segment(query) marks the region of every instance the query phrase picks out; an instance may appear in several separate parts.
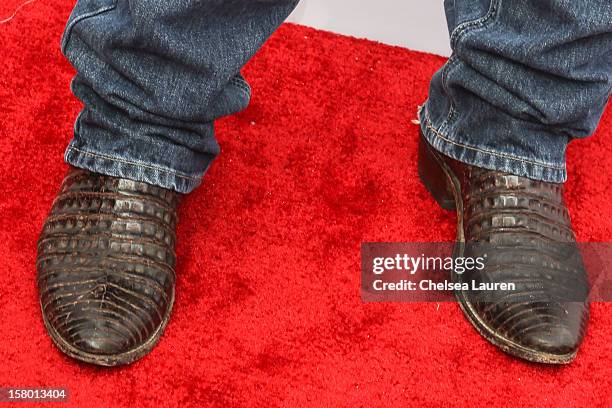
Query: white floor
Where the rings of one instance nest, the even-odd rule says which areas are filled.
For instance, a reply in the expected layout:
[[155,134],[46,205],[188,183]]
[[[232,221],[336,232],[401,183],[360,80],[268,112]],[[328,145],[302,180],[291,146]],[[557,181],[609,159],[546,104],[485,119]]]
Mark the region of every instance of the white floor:
[[385,43],[447,56],[451,54],[448,42],[448,33],[443,6],[443,0],[301,0],[299,6],[290,17],[289,21],[338,33],[345,34],[361,38],[367,38]]

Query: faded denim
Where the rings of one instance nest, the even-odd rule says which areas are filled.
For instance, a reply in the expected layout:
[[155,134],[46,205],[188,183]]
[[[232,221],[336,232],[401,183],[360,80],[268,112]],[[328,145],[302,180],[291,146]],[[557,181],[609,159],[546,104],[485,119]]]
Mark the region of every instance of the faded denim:
[[460,161],[486,168],[550,182],[563,182],[567,178],[565,162],[566,146],[571,139],[585,137],[593,133],[601,117],[612,89],[612,0],[446,0],[445,4],[453,54],[443,68],[432,79],[428,101],[420,112],[421,126],[428,141],[438,150]]
[[[214,120],[244,109],[249,103],[251,89],[240,74],[241,68],[298,4],[296,0],[79,0],[70,16],[62,41],[62,51],[77,70],[71,89],[84,104],[65,156],[68,164],[105,174],[138,180],[187,193],[199,185],[206,170],[220,151],[214,136]],[[565,181],[565,150],[569,140],[592,134],[601,116],[612,87],[612,2],[607,0],[445,0],[453,54],[449,61],[432,79],[429,98],[419,114],[424,135],[435,148],[452,157],[471,164],[553,182]]]

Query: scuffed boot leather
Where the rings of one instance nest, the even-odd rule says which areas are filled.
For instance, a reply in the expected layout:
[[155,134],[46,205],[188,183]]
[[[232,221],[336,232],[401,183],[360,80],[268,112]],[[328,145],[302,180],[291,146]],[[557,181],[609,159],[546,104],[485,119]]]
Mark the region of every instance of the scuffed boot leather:
[[563,196],[563,184],[549,183],[467,165],[439,153],[421,136],[419,152],[419,173],[423,183],[442,207],[457,210],[458,222],[456,256],[465,256],[467,250],[472,258],[487,255],[486,265],[483,271],[473,270],[464,274],[453,274],[455,281],[478,285],[482,283],[515,283],[516,291],[497,290],[485,292],[462,290],[455,292],[465,316],[486,339],[510,354],[535,362],[548,363],[570,363],[574,358],[585,333],[589,312],[588,299],[589,285]]
[[140,182],[98,174],[70,167],[45,223],[38,243],[37,280],[44,323],[53,341],[61,351],[76,359],[90,363],[109,366],[130,363],[147,354],[157,343],[169,319],[174,299],[175,275],[175,234],[179,193]]

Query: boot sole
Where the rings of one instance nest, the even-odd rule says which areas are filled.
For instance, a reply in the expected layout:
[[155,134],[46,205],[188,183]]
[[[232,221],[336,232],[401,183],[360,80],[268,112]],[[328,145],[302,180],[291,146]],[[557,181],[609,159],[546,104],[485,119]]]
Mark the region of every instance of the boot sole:
[[[459,180],[454,173],[425,139],[421,133],[419,144],[419,158],[418,168],[421,181],[437,203],[446,210],[456,210],[457,216],[457,234],[456,241],[459,245],[455,246],[457,256],[462,256],[465,240],[463,232],[463,203],[461,197],[461,188]],[[454,294],[467,320],[471,323],[481,336],[503,351],[513,356],[532,362],[550,364],[568,364],[576,358],[577,350],[571,353],[560,355],[543,352],[527,348],[500,335],[490,326],[478,316],[475,309],[466,297],[465,290],[456,290]],[[457,282],[456,274],[452,274],[453,281]]]

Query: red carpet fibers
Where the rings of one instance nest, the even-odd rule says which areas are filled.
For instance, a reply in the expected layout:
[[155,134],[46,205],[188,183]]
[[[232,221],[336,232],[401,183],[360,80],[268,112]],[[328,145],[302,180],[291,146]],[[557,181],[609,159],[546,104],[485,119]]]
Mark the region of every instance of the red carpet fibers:
[[[569,367],[544,367],[511,359],[483,340],[462,316],[457,304],[362,304],[359,293],[360,271],[359,247],[362,241],[446,241],[454,239],[455,217],[437,207],[416,178],[417,127],[411,124],[417,105],[425,99],[430,75],[445,62],[443,58],[289,25],[283,26],[244,71],[255,91],[251,107],[243,113],[219,122],[218,133],[223,153],[207,175],[203,186],[187,199],[181,211],[177,298],[173,317],[159,346],[146,358],[125,369],[100,369],[73,362],[54,348],[42,325],[35,285],[36,238],[66,168],[61,158],[80,105],[68,91],[73,71],[57,48],[73,0],[41,0],[28,6],[11,22],[0,26],[0,363],[0,386],[65,386],[71,390],[69,407],[340,406],[482,406],[611,407],[612,305],[593,304],[591,326],[577,361]],[[578,236],[583,241],[612,241],[612,212],[609,193],[612,182],[612,114],[610,109],[594,138],[571,145],[569,157],[570,178],[567,195]],[[3,1],[0,7],[0,19],[10,14],[18,0]]]

